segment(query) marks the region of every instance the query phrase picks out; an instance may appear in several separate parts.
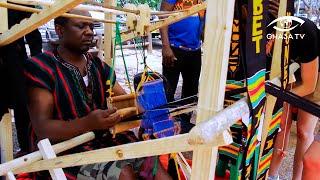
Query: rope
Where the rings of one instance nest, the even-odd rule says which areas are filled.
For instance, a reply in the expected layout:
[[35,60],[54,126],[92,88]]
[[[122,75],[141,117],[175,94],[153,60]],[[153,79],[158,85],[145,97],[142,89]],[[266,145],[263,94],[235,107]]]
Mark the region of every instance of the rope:
[[119,45],[120,47],[121,54],[123,61],[125,69],[125,72],[129,88],[131,93],[134,93],[130,81],[128,70],[125,59],[123,51],[121,35],[120,30],[120,23],[118,20],[116,23],[116,33],[114,43],[113,52],[114,56],[112,59],[112,66],[110,69],[109,77],[110,76],[109,80],[107,80],[107,85],[109,85],[109,91],[108,89],[109,95],[110,96],[114,95],[113,94],[112,89],[113,88],[112,83],[114,79],[114,74],[115,60],[116,46]]
[[160,79],[162,79],[158,73],[153,70],[148,66],[146,61],[147,57],[146,53],[145,52],[145,42],[146,42],[145,38],[142,38],[142,56],[143,60],[144,68],[143,72],[141,76],[141,79],[137,86],[136,92],[139,92],[143,84],[143,83],[154,80],[156,79],[148,72],[151,71],[153,75],[155,75]]
[[179,168],[177,160],[177,156],[176,158],[177,154],[178,153],[172,153],[171,152],[170,157],[174,160],[177,173],[178,179],[178,180],[182,180],[181,179],[179,171]]
[[[284,135],[282,142],[282,145],[281,149],[277,149],[280,151],[280,155],[283,157],[285,157],[287,153],[286,153],[285,149],[285,145],[286,135],[288,122],[290,110],[290,104],[288,103],[287,102],[288,106],[286,112],[287,110],[287,112],[285,120]],[[291,87],[292,89],[292,84]]]
[[289,113],[290,108],[290,104],[288,104],[287,112],[285,120],[284,135],[282,142],[282,147],[279,149],[278,150],[280,151],[280,155],[283,157],[287,156],[286,155],[285,146],[286,135],[287,129],[288,120],[289,116],[290,111]]

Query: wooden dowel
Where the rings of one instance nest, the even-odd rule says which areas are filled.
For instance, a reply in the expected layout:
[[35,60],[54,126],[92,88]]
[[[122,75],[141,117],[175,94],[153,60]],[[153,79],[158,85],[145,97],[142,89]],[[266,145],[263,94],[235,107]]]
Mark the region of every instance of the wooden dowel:
[[137,115],[137,107],[130,107],[126,108],[118,109],[117,111],[120,115],[122,119],[125,119],[131,117],[135,115]]
[[[33,8],[20,5],[18,5],[10,3],[0,2],[0,7],[4,7],[10,9],[21,11],[29,12],[34,13],[39,13],[43,10],[39,9]],[[61,15],[61,16],[69,18],[74,18],[87,20],[91,20],[96,22],[111,23],[116,23],[115,21],[109,20],[98,19],[86,16],[79,15],[75,14],[67,13],[65,13]]]
[[[42,154],[38,151],[32,153],[13,160],[2,164],[0,164],[0,176],[2,176],[6,174],[11,171],[13,171],[18,168],[25,166],[42,159]],[[54,152],[57,154],[72,148],[89,141],[94,140],[95,136],[93,132],[89,132],[71,139],[57,144],[53,146]]]
[[136,97],[135,94],[127,94],[123,95],[111,97],[111,103],[116,102],[122,101],[126,100],[133,99]]
[[135,121],[125,122],[121,122],[116,125],[113,127],[109,129],[112,135],[114,136],[119,133],[130,130],[131,129],[135,128],[140,126],[141,122],[141,120],[137,120]]

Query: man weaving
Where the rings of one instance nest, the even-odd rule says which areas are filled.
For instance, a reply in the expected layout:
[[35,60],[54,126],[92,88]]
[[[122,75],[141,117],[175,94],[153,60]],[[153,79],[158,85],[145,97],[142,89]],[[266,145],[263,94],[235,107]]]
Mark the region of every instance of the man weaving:
[[[28,94],[28,107],[30,114],[32,129],[30,143],[34,146],[36,142],[44,138],[48,138],[53,143],[61,142],[89,131],[99,131],[108,132],[108,129],[121,120],[120,116],[115,109],[107,109],[106,92],[108,88],[106,84],[110,71],[110,67],[105,64],[98,58],[91,55],[88,51],[93,39],[93,22],[86,20],[82,20],[70,18],[59,17],[54,20],[55,25],[55,29],[59,37],[59,46],[51,52],[46,52],[38,55],[28,60],[25,66],[25,75],[27,80]],[[135,159],[97,164],[87,165],[80,167],[66,168],[64,171],[68,179],[128,179],[145,178],[167,179],[171,178],[164,171],[161,166],[157,164],[156,173],[152,174],[153,168],[156,163],[155,158],[147,158],[148,160],[142,159]],[[113,139],[109,133],[81,146],[74,148],[66,153],[72,153],[112,146],[137,141],[136,138],[132,132],[124,132]],[[126,93],[114,79],[113,84],[113,89],[114,95],[121,95]],[[86,16],[90,16],[89,12],[76,10],[72,10],[70,13]],[[45,174],[39,173],[36,178],[44,179]]]

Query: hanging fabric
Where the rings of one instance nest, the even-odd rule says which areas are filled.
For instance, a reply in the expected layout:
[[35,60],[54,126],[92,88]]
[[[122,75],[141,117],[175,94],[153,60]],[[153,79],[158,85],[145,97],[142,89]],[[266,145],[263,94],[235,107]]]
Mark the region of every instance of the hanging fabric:
[[248,16],[246,22],[246,33],[245,68],[246,80],[249,103],[251,111],[251,116],[249,121],[248,134],[247,136],[248,142],[244,150],[245,154],[244,163],[244,167],[242,179],[256,179],[258,165],[260,144],[259,129],[260,122],[264,116],[263,114],[264,110],[265,98],[265,85],[266,63],[266,52],[265,48],[266,40],[266,6],[266,0],[248,0]]
[[[258,179],[265,179],[267,176],[268,171],[270,167],[272,156],[274,149],[273,150],[274,141],[276,136],[279,131],[283,109],[283,101],[277,100],[277,101],[274,107],[272,115],[272,119],[269,125],[267,138],[265,142],[264,148],[262,151],[262,155],[259,163],[258,172]],[[289,53],[285,53],[287,47],[289,50],[290,44],[290,39],[287,40],[283,40],[282,44],[281,61],[281,89],[286,89],[289,81],[289,62],[290,56],[289,58]],[[293,1],[287,1],[287,11],[286,15],[289,16],[293,15],[294,10],[294,6]],[[283,150],[282,148],[283,153],[285,153]]]

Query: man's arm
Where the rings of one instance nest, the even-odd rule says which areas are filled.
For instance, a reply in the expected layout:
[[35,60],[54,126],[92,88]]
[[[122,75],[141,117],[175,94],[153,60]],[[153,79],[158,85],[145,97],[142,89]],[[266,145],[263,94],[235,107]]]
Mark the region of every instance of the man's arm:
[[107,129],[117,123],[120,119],[119,115],[114,109],[108,110],[96,110],[84,117],[68,121],[52,119],[54,106],[54,101],[52,93],[47,90],[39,88],[30,88],[28,92],[28,96],[29,100],[28,105],[32,126],[36,134],[39,139],[49,138],[53,142],[58,142],[66,140],[89,131],[95,130],[99,130]]
[[317,56],[315,59],[307,63],[301,63],[301,72],[302,84],[292,89],[292,92],[297,95],[303,97],[310,94],[314,92],[316,87],[318,75],[318,65],[319,61]]
[[[170,48],[170,44],[168,34],[168,26],[163,26],[165,27],[160,28],[160,31],[162,43],[162,47],[163,65],[166,66],[173,66],[173,63],[176,58],[173,53],[172,49]],[[174,7],[174,4],[170,4],[168,3],[164,0],[161,4],[161,11],[172,11]]]

